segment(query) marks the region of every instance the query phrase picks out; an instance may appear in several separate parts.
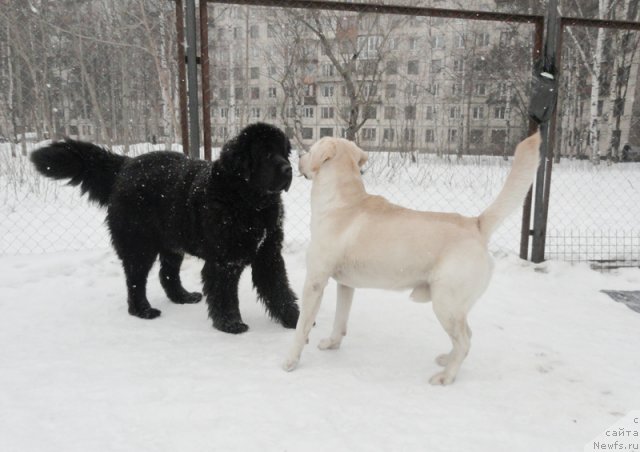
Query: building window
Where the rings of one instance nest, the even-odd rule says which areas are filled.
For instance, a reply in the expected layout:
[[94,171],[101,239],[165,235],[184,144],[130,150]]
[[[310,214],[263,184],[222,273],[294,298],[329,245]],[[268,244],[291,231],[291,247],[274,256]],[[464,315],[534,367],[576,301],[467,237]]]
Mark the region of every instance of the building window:
[[250,78],[255,80],[259,78],[259,68],[257,67],[251,67],[250,70]]
[[405,119],[408,120],[415,120],[416,116],[416,108],[417,107],[409,105],[411,106],[405,106]]
[[389,98],[395,98],[396,96],[396,85],[394,84],[387,84],[385,88],[386,97]]
[[250,32],[250,36],[252,39],[256,39],[259,38],[259,26],[257,25],[252,25],[249,30]]
[[428,92],[434,96],[438,96],[440,93],[440,87],[439,83],[433,83],[429,86],[428,91]]
[[480,47],[485,47],[489,45],[490,40],[489,33],[485,32],[481,32],[483,33],[478,33],[476,36],[476,45]]
[[418,96],[418,88],[417,84],[413,83],[408,83],[406,89],[406,95],[409,96],[414,96],[414,97]]
[[412,60],[408,62],[407,67],[407,73],[410,75],[418,75],[419,71],[419,62],[416,60]]
[[302,139],[309,140],[313,139],[313,128],[307,127],[303,127],[301,133],[302,131]]
[[320,138],[327,137],[333,137],[334,131],[334,129],[330,127],[328,128],[323,127],[321,128],[320,129]]
[[474,106],[472,109],[472,118],[475,119],[483,119],[484,117],[484,107],[482,106]]
[[425,109],[425,119],[430,121],[434,119],[436,115],[437,111],[435,106],[431,105],[427,105]]
[[501,129],[495,129],[491,131],[491,140],[492,144],[504,144],[506,137],[506,131]]
[[497,119],[505,119],[506,108],[502,106],[503,107],[495,107],[494,112],[494,118]]
[[475,87],[475,94],[479,96],[487,95],[486,94],[486,85],[484,84],[476,84]]
[[314,107],[310,107],[306,106],[303,109],[303,117],[308,118],[314,118]]
[[261,109],[258,107],[252,107],[251,110],[251,117],[257,119],[261,117]]
[[443,49],[445,46],[445,41],[444,36],[440,35],[437,35],[432,37],[432,48],[437,49]]
[[304,95],[310,97],[315,96],[315,85],[313,84],[306,84],[304,87]]
[[321,70],[322,68],[322,75],[326,77],[331,77],[335,76],[335,68],[333,64],[323,64]]
[[484,135],[483,130],[479,129],[472,129],[470,132],[470,138],[471,144],[482,144],[483,142]]
[[511,37],[511,33],[507,31],[502,31],[500,34],[500,44],[501,46],[505,46],[509,44]]
[[394,129],[390,128],[385,128],[383,132],[383,141],[391,142],[394,141],[394,137],[395,133],[394,134]]
[[432,143],[435,141],[435,137],[434,130],[432,129],[426,129],[425,134],[425,142],[428,143]]
[[456,72],[462,72],[464,69],[464,60],[461,58],[455,58],[453,62],[453,70]]
[[365,98],[372,96],[376,96],[377,94],[377,87],[375,84],[371,83],[366,83],[362,88],[362,93]]
[[334,118],[334,107],[321,107],[321,118],[324,119],[329,119]]
[[322,97],[333,97],[334,95],[334,86],[330,85],[323,85],[321,89],[321,93]]
[[269,109],[269,116],[271,119],[275,119],[277,116],[277,108],[274,106],[270,106]]
[[384,119],[389,120],[397,119],[396,118],[396,108],[394,107],[385,107],[384,110]]
[[287,111],[287,118],[294,118],[296,115],[296,108],[294,107],[288,107],[286,113]]
[[275,27],[277,27],[272,24],[268,24],[267,27],[267,37],[270,38],[274,38],[276,35]]
[[251,98],[252,100],[256,100],[260,98],[260,88],[258,87],[252,87],[251,90]]
[[386,75],[396,75],[398,72],[398,65],[397,61],[393,60],[389,61],[387,61],[386,66]]
[[442,69],[442,60],[440,59],[434,59],[431,61],[430,72],[433,73],[439,73]]
[[376,137],[376,129],[374,128],[363,128],[362,131],[362,139],[365,141],[375,141]]
[[452,86],[452,95],[455,96],[460,96],[462,93],[462,85],[460,84],[454,83]]
[[452,106],[454,107],[450,107],[449,116],[452,119],[456,119],[460,118],[461,114],[461,111],[460,106]]
[[465,47],[465,38],[464,34],[460,34],[456,36],[456,47],[460,49]]
[[413,143],[415,140],[415,129],[413,128],[405,128],[404,131],[404,141],[407,142]]
[[409,49],[411,50],[415,50],[418,46],[418,39],[416,38],[409,38]]
[[448,142],[451,143],[456,142],[458,137],[458,130],[456,129],[449,129],[448,132]]
[[373,59],[377,58],[378,54],[378,50],[382,41],[382,36],[375,35],[371,36],[358,36],[357,41],[358,54],[361,59]]
[[219,114],[220,118],[227,118],[228,116],[228,107],[221,107],[219,110]]
[[227,100],[228,98],[229,93],[227,88],[221,88],[220,87],[218,96],[220,100]]
[[234,91],[235,97],[237,99],[242,99],[244,98],[244,94],[243,89],[242,87],[236,87]]
[[376,119],[377,117],[377,107],[375,106],[366,106],[363,113],[364,115],[364,119]]
[[271,98],[276,98],[277,94],[277,88],[275,87],[269,87],[268,90],[268,97]]

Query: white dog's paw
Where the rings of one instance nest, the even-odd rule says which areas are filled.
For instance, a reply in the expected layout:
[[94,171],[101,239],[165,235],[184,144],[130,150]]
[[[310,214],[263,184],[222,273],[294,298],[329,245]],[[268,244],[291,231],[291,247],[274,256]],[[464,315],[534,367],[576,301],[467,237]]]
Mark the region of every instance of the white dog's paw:
[[290,372],[294,370],[297,366],[299,362],[299,358],[288,358],[282,365],[282,369],[285,371]]
[[450,356],[449,353],[444,353],[446,354],[442,354],[436,357],[435,362],[439,365],[443,367],[444,367],[448,364]]
[[337,340],[330,337],[328,338],[322,339],[318,344],[318,348],[321,350],[332,350],[339,349],[341,344],[341,340]]
[[452,376],[448,374],[444,371],[442,371],[432,376],[430,380],[429,379],[430,384],[435,385],[447,385],[451,384],[455,380],[455,376]]

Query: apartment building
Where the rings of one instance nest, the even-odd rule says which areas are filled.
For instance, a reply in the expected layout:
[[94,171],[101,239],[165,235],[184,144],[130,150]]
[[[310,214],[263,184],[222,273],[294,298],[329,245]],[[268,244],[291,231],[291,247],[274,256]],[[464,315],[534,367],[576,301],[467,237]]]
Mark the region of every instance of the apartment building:
[[[235,6],[227,8],[217,16],[211,34],[213,70],[213,97],[212,120],[215,141],[220,143],[249,122],[260,120],[272,122],[284,127],[300,146],[308,146],[322,136],[349,136],[349,127],[356,127],[355,139],[368,150],[413,150],[451,154],[501,154],[510,152],[528,128],[527,112],[531,69],[532,26],[422,17],[382,16],[347,13],[323,13],[276,10],[263,8]],[[599,109],[601,116],[599,140],[601,150],[609,148],[614,137],[621,145],[634,140],[634,119],[637,115],[638,55],[634,55],[625,75],[629,80],[624,102],[617,100],[613,88],[602,92]],[[579,92],[590,91],[590,81],[581,80],[579,71],[569,71],[562,75],[566,82],[564,97],[577,102],[572,110],[561,110],[560,142],[562,155],[582,154],[589,145],[589,99]],[[613,110],[623,108],[618,121],[612,121]],[[478,9],[492,9],[492,2],[475,5]]]
[[[212,118],[215,140],[222,141],[248,122],[263,120],[282,125],[306,147],[322,136],[347,136],[351,109],[357,107],[357,141],[369,150],[417,150],[448,153],[501,153],[520,139],[527,122],[522,105],[516,106],[518,90],[527,90],[528,86],[517,86],[518,81],[526,79],[529,68],[522,69],[517,80],[489,65],[495,57],[495,48],[509,46],[514,37],[513,25],[494,25],[489,29],[486,23],[432,18],[386,17],[353,14],[323,15],[319,22],[324,28],[319,32],[303,25],[294,33],[277,25],[283,16],[269,16],[268,9],[232,7],[219,17],[211,34],[213,69],[213,101]],[[523,26],[524,32],[531,33],[531,27]],[[307,15],[308,22],[315,20],[313,16]],[[287,80],[286,70],[293,75]],[[296,41],[287,46],[287,39]]]

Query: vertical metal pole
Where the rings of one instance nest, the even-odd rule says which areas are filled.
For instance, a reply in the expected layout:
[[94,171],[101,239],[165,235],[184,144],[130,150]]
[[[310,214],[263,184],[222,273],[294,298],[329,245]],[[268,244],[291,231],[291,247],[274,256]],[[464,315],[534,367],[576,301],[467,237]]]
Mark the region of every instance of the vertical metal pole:
[[[543,228],[543,233],[541,237],[542,244],[541,245],[542,253],[541,260],[544,260],[544,255],[546,240],[546,236],[550,198],[551,179],[554,160],[554,153],[556,141],[557,127],[557,108],[556,108],[549,124],[548,151],[546,165],[545,176],[542,220]],[[556,56],[555,60],[556,68],[556,78],[558,81],[561,75],[560,71],[562,56],[562,34],[564,29],[560,20],[558,20],[558,24],[556,38]]]
[[197,67],[197,52],[196,15],[195,0],[186,0],[186,27],[187,49],[187,69],[188,91],[189,129],[190,145],[191,143],[189,154],[192,158],[199,158],[199,148],[200,144],[199,129],[198,80]]
[[180,123],[181,127],[181,135],[184,155],[189,155],[189,134],[187,110],[186,68],[185,51],[184,44],[185,40],[184,29],[184,17],[183,0],[176,0],[176,21],[178,52],[178,72]]
[[203,134],[204,160],[211,160],[211,126],[210,103],[211,102],[209,52],[208,43],[209,39],[208,28],[208,7],[207,0],[200,0],[199,6],[200,8],[200,33],[201,73],[202,95],[202,110],[203,116],[202,120]]
[[[531,259],[535,264],[544,261],[546,230],[546,226],[550,188],[550,175],[545,174],[551,171],[553,148],[553,141],[557,120],[557,109],[554,110],[550,121],[541,125],[540,129],[542,137],[541,154],[542,161],[537,174],[536,181],[532,251]],[[556,54],[558,47],[558,40],[560,28],[560,21],[557,8],[557,0],[549,0],[546,21],[546,33],[544,46],[543,69],[551,71],[556,70]]]
[[[529,237],[531,234],[531,218],[532,196],[532,186],[526,195],[523,207],[522,216],[520,252],[520,258],[526,260],[528,259],[529,249]],[[534,43],[532,57],[534,66],[541,56],[543,46],[544,20],[541,19],[535,22]],[[535,121],[531,120],[529,122],[529,134],[533,133],[539,128]]]

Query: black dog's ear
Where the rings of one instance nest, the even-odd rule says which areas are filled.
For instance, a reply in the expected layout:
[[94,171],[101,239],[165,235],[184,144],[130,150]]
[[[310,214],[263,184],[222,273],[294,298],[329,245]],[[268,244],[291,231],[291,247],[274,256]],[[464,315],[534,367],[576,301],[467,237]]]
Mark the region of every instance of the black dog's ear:
[[253,159],[251,153],[246,149],[244,149],[243,143],[239,143],[237,139],[235,138],[225,144],[220,155],[220,161],[224,170],[241,178],[247,182],[250,180],[251,174],[251,162]]

